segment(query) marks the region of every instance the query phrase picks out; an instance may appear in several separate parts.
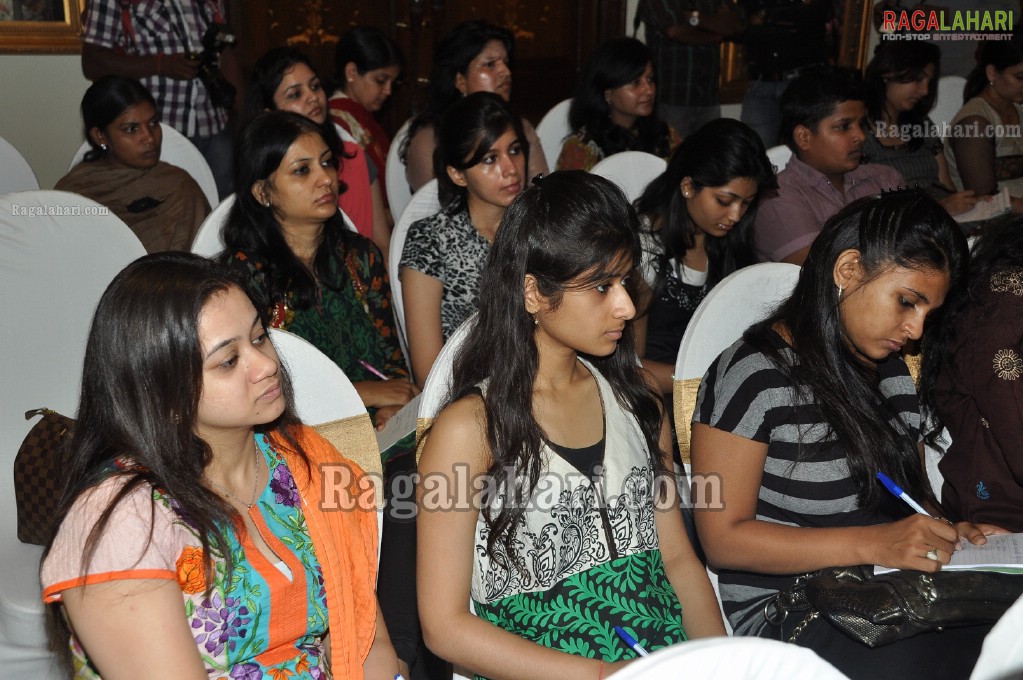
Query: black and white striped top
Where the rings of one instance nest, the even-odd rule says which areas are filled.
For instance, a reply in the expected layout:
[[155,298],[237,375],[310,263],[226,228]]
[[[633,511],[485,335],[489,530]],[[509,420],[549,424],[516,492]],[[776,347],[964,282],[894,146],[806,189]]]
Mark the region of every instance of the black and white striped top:
[[[756,519],[803,527],[835,527],[872,525],[897,519],[859,508],[856,485],[850,476],[844,448],[835,438],[812,399],[798,399],[790,381],[769,358],[741,339],[722,353],[709,368],[701,384],[693,420],[769,446],[756,509]],[[764,604],[774,593],[791,585],[797,575],[772,575],[722,570],[719,580],[723,606],[736,635],[775,635],[763,616]],[[896,355],[878,365],[881,391],[891,409],[904,421],[913,437],[919,438],[920,420],[917,392],[903,360]],[[797,362],[797,354],[776,335],[772,335],[787,360]]]

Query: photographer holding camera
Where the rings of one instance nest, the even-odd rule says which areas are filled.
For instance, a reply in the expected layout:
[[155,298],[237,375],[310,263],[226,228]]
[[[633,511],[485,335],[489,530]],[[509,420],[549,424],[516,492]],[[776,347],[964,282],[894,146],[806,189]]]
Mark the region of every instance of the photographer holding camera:
[[88,79],[95,80],[105,75],[120,75],[139,79],[154,96],[159,105],[161,120],[188,137],[204,155],[215,177],[221,198],[231,193],[232,151],[228,125],[229,116],[235,111],[241,75],[231,47],[237,39],[224,21],[223,3],[219,0],[89,0],[84,19],[82,69]]

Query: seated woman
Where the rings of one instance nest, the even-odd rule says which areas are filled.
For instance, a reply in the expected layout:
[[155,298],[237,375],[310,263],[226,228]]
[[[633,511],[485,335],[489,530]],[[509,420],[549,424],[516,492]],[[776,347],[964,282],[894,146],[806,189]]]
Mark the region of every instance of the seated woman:
[[347,229],[337,208],[338,184],[337,162],[332,150],[321,135],[321,127],[305,117],[285,112],[273,112],[259,115],[241,132],[236,154],[237,200],[224,227],[225,261],[244,272],[247,284],[261,314],[266,314],[270,326],[284,329],[306,338],[344,370],[380,427],[419,391],[411,384],[394,325],[388,280],[380,250],[369,240]]
[[252,118],[265,111],[290,111],[306,117],[319,126],[321,135],[333,151],[339,170],[340,191],[338,205],[351,220],[360,234],[371,239],[385,253],[389,248],[391,226],[384,203],[380,180],[381,174],[357,142],[342,140],[329,116],[326,93],[309,59],[298,50],[287,47],[271,49],[255,63],[249,88],[249,114]]
[[[335,50],[336,82],[340,84],[328,101],[330,114],[334,123],[347,131],[360,145],[376,168],[381,188],[386,189],[384,180],[387,155],[390,148],[390,139],[375,117],[390,97],[392,88],[402,71],[402,56],[395,42],[382,31],[373,27],[359,26],[342,35]],[[382,192],[386,201],[386,190]]]
[[[440,142],[433,129],[447,108],[464,96],[478,92],[493,92],[508,102],[511,96],[512,78],[510,62],[514,46],[514,37],[509,30],[478,20],[460,23],[437,45],[434,55],[428,102],[425,110],[411,120],[401,156],[406,165],[406,175],[411,189],[415,191],[435,177],[434,150]],[[520,125],[531,150],[526,179],[548,172],[548,164],[533,126],[523,118]]]
[[410,225],[401,258],[399,271],[410,357],[416,383],[422,387],[442,346],[461,323],[475,312],[478,304],[480,272],[506,209],[525,186],[525,169],[532,150],[525,139],[519,118],[513,115],[500,97],[491,93],[481,92],[466,97],[453,104],[440,122],[436,166],[441,212]]
[[672,375],[681,340],[695,310],[715,284],[736,270],[757,262],[753,247],[753,223],[761,190],[774,186],[774,171],[757,134],[745,124],[731,119],[718,119],[701,127],[675,150],[665,172],[650,184],[635,204],[642,219],[643,275],[651,293],[648,306],[636,320],[637,347],[645,366],[654,376],[662,394],[672,393]]
[[50,604],[54,648],[67,650],[77,678],[135,677],[202,680],[212,677],[391,678],[400,669],[375,599],[376,527],[373,498],[354,484],[333,491],[359,495],[350,512],[324,512],[322,466],[343,466],[358,475],[362,471],[293,415],[289,378],[248,295],[227,267],[188,253],[163,253],[140,258],[115,277],[98,305],[88,342],[77,422],[70,439],[66,488],[57,518],[58,527],[44,555],[41,573],[44,597]]
[[636,39],[624,37],[610,40],[597,47],[583,68],[569,112],[569,122],[573,132],[564,142],[557,164],[558,169],[590,169],[604,158],[618,152],[630,150],[647,152],[667,159],[682,140],[674,130],[656,116],[656,89],[651,54],[648,47]]
[[1023,120],[1023,88],[1018,84],[1023,77],[1023,48],[1016,42],[982,41],[977,51],[977,64],[968,77],[963,96],[965,104],[952,121],[952,134],[945,139],[945,153],[951,178],[957,189],[974,191],[977,196],[986,196],[1007,188],[1012,199],[1013,213],[1023,212],[1023,135],[1018,133]]
[[929,42],[885,40],[879,43],[866,70],[864,85],[868,118],[867,134],[862,148],[862,162],[888,165],[901,173],[907,187],[918,188],[937,200],[953,217],[972,209],[977,200],[972,190],[956,191],[950,178],[939,131],[932,133],[934,126],[928,115],[935,102],[941,52],[937,45]]
[[[942,207],[917,189],[858,199],[829,219],[812,245],[793,293],[770,318],[755,325],[719,356],[704,375],[693,419],[691,452],[696,525],[709,562],[719,570],[721,598],[735,633],[787,640],[812,649],[851,678],[908,677],[968,678],[989,626],[964,627],[923,634],[871,649],[847,636],[824,618],[787,610],[779,593],[794,585],[799,576],[823,568],[870,564],[935,573],[948,563],[960,537],[980,544],[997,526],[946,523],[932,504],[924,502],[934,516],[916,513],[877,482],[876,473],[885,472],[914,499],[930,498],[921,464],[920,416],[915,387],[899,351],[907,341],[921,339],[929,315],[928,333],[942,320],[934,313],[965,278],[968,248],[958,227]],[[707,499],[704,492],[712,486],[720,492]],[[701,489],[700,480],[716,480]]]
[[942,327],[943,333],[929,344],[925,353],[922,389],[923,402],[937,418],[936,429],[947,428],[952,441],[939,462],[943,480],[941,504],[954,519],[998,524],[1013,532],[1023,532],[1023,401],[1017,388],[1021,386],[1023,333],[1023,231],[1019,218],[986,227],[972,250],[967,293],[947,313],[950,322]]
[[81,107],[86,139],[91,147],[82,161],[57,182],[55,189],[80,194],[106,206],[132,229],[148,252],[189,249],[196,233],[211,209],[200,187],[186,171],[160,161],[162,132],[155,102],[151,94],[137,80],[118,76],[105,76],[92,84],[83,96]]
[[[418,469],[455,498],[472,498],[471,511],[436,505],[444,499],[419,487],[418,570],[421,616],[426,642],[442,657],[485,677],[546,678],[599,678],[613,674],[637,654],[615,638],[610,628],[619,624],[650,650],[724,632],[720,611],[705,571],[685,535],[670,457],[670,432],[656,391],[645,382],[633,345],[631,274],[640,254],[637,217],[620,190],[607,180],[584,172],[556,172],[528,188],[508,211],[483,275],[488,295],[481,299],[479,315],[454,361],[451,398],[430,429]],[[490,486],[476,494],[469,481],[486,474]]]

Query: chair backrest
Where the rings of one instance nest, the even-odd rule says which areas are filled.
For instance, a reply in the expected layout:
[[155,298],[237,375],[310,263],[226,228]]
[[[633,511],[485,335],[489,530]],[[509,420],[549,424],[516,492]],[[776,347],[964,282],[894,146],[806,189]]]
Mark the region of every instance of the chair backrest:
[[392,232],[389,246],[388,265],[392,286],[392,304],[396,323],[399,333],[399,341],[406,358],[410,357],[407,339],[399,266],[408,231],[412,223],[435,214],[441,209],[438,197],[437,179],[433,179],[421,187],[412,197]]
[[0,195],[15,192],[39,190],[39,186],[37,177],[28,162],[17,149],[1,136],[0,139]]
[[674,372],[674,419],[683,461],[688,463],[690,423],[699,382],[710,365],[721,352],[735,342],[750,325],[767,317],[777,305],[791,294],[799,275],[800,267],[786,263],[759,263],[739,270],[722,280],[711,290],[692,316],[681,341]]
[[665,172],[667,165],[665,160],[649,153],[638,151],[624,151],[609,156],[600,161],[592,168],[591,172],[602,177],[609,179],[621,188],[630,202],[635,201],[643,192],[651,181]]
[[[161,127],[163,139],[161,149],[160,160],[185,170],[196,182],[202,190],[212,208],[216,208],[220,201],[214,176],[207,162],[200,151],[192,144],[190,140],[174,128],[167,124],[161,123]],[[69,170],[82,161],[85,155],[92,148],[86,140],[78,149],[69,166]]]
[[76,415],[85,348],[94,310],[104,290],[120,269],[147,252],[130,228],[101,205],[82,196],[66,192],[37,190],[0,196],[0,289],[13,306],[11,316],[0,330],[0,375],[6,388],[0,391],[0,574],[0,658],[5,674],[23,677],[51,677],[46,671],[19,674],[8,667],[8,643],[22,648],[16,656],[38,658],[48,664],[38,571],[41,547],[22,544],[16,539],[16,512],[12,469],[17,449],[33,424],[24,417],[27,410],[47,407],[69,416]]
[[293,385],[295,410],[301,421],[314,427],[344,455],[358,463],[366,472],[381,473],[380,454],[374,429],[366,408],[352,383],[340,367],[307,340],[292,333],[278,329],[271,329],[270,336],[279,356],[287,368]]
[[849,680],[846,676],[811,650],[792,644],[770,639],[751,637],[718,637],[692,641],[658,650],[633,662],[614,676],[618,680],[658,680],[681,677],[680,668],[690,678],[725,678],[732,680]]
[[1023,598],[1020,598],[1005,612],[985,638],[980,655],[969,680],[1006,680],[1023,677],[1023,635],[1019,634],[1023,626]]
[[[222,230],[237,199],[235,194],[231,194],[218,204],[206,218],[198,230],[190,248],[190,252],[210,258],[216,258],[225,248],[222,236]],[[339,210],[347,228],[351,231],[357,231],[356,227],[347,214]]]
[[475,323],[478,314],[474,313],[459,326],[443,346],[428,375],[420,399],[417,420],[417,448],[421,449],[422,437],[449,397],[453,367],[453,359]]
[[215,259],[225,248],[222,237],[222,228],[236,200],[236,195],[232,193],[219,203],[205,219],[196,234],[190,249],[192,253]]
[[570,97],[560,102],[550,109],[542,118],[536,128],[536,132],[548,163],[548,167],[553,171],[560,155],[564,140],[572,132],[568,116],[572,101]]
[[948,75],[940,78],[938,82],[937,95],[934,105],[929,114],[932,121],[940,128],[943,123],[951,123],[956,114],[963,105],[963,92],[967,79],[957,75]]
[[406,175],[406,166],[400,157],[400,150],[408,133],[409,125],[412,120],[407,120],[398,130],[393,137],[386,160],[385,179],[387,197],[393,220],[397,223],[400,219],[411,198],[412,194]]
[[779,172],[785,168],[792,156],[792,151],[787,145],[782,144],[767,149],[767,155],[770,162],[774,167],[775,174]]

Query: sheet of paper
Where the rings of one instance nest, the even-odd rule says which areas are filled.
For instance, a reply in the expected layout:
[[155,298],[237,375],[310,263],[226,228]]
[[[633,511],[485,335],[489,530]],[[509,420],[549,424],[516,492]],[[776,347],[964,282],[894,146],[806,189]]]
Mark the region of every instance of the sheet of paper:
[[953,217],[959,223],[963,223],[988,220],[1006,213],[1011,210],[1011,203],[1008,188],[1003,188],[999,193],[994,195],[990,200],[979,200],[971,210]]
[[995,535],[987,537],[987,542],[983,545],[976,545],[963,541],[961,549],[955,552],[949,564],[942,569],[974,569],[980,567],[1023,567],[1023,534],[1013,534]]
[[387,421],[384,429],[376,432],[379,449],[382,453],[407,435],[416,431],[419,405],[421,395],[417,395]]
[[[961,549],[954,552],[950,564],[942,566],[942,570],[976,570],[1023,571],[1023,533],[990,535],[984,545],[977,545],[962,541]],[[874,571],[875,575],[897,570],[876,565]]]

